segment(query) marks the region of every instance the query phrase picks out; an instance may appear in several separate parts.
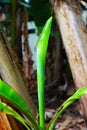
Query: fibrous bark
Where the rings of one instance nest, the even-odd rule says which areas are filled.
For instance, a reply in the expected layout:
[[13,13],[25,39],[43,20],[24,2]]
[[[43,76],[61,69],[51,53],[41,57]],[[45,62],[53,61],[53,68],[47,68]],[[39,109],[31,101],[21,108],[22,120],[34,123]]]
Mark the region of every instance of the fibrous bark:
[[[83,15],[84,11],[81,7],[80,4],[80,0],[61,0],[55,0],[57,1],[52,1],[52,6],[53,4],[54,11],[57,21],[57,22],[59,26],[62,38],[66,53],[68,58],[72,73],[74,81],[76,85],[76,89],[78,89],[87,85],[87,50],[86,52],[87,48],[87,29],[85,21],[84,23]],[[82,102],[84,116],[87,118],[87,94],[86,94],[82,97],[81,98],[81,104]]]
[[23,97],[26,102],[27,105],[34,116],[35,118],[36,114],[36,109],[32,100],[28,92],[26,85],[25,85],[21,71],[18,66],[17,59],[17,57],[15,57],[14,53],[7,44],[8,44],[7,39],[6,39],[0,29],[0,58],[1,56],[0,61],[0,74],[3,80],[6,82],[16,91]]

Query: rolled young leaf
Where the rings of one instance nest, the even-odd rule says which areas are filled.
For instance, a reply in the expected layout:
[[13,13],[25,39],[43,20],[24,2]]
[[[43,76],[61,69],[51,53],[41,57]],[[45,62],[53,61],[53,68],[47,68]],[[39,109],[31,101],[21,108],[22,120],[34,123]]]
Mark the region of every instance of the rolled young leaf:
[[37,44],[37,74],[38,88],[38,98],[39,112],[40,123],[40,127],[45,130],[45,126],[44,115],[44,84],[45,70],[46,53],[47,51],[48,42],[50,34],[52,21],[52,17],[50,17],[46,23],[44,27],[40,37]]
[[65,109],[74,102],[78,99],[84,94],[87,93],[87,87],[82,87],[84,88],[81,88],[78,90],[69,98],[57,109],[55,114],[54,115],[52,119],[48,125],[47,130],[53,130],[53,128],[56,122]]
[[2,102],[0,102],[0,111],[6,113],[4,114],[8,114],[12,116],[25,126],[27,129],[28,130],[30,130],[30,128],[29,128],[27,123],[25,119],[15,111],[9,106]]
[[27,106],[26,103],[22,97],[16,92],[7,84],[1,80],[0,81],[0,96],[2,97],[11,103],[25,115],[29,120],[34,128],[34,129],[39,130],[40,129],[39,125],[38,125],[33,117],[33,116]]

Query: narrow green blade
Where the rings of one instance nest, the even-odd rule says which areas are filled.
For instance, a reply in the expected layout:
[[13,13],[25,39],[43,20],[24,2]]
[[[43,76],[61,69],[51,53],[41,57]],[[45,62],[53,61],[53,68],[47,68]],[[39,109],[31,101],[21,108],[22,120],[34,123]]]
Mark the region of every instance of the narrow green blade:
[[43,64],[45,64],[46,59],[46,55],[48,44],[50,34],[51,30],[52,20],[54,18],[50,17],[47,21],[43,29],[39,39],[37,43],[37,55],[40,59]]
[[27,106],[26,103],[22,97],[15,91],[7,84],[1,80],[0,81],[0,96],[4,98],[11,103],[18,109],[22,112],[23,112],[23,113],[29,120],[34,128],[38,130],[40,129],[39,125],[37,124],[33,116]]
[[0,102],[0,111],[6,113],[4,114],[8,114],[12,116],[24,125],[27,129],[27,130],[31,130],[30,129],[27,124],[26,120],[20,115],[9,106],[2,102]]
[[53,130],[53,128],[56,122],[65,109],[74,102],[78,99],[84,94],[87,93],[87,87],[82,87],[84,88],[81,88],[78,90],[69,98],[57,109],[55,114],[54,115],[52,119],[48,125],[48,126],[47,130]]
[[50,17],[47,21],[44,27],[40,37],[37,44],[37,74],[38,88],[38,98],[39,112],[40,123],[40,127],[45,130],[45,126],[44,115],[44,82],[45,78],[44,80],[45,74],[45,67],[46,55],[48,44],[48,42],[50,34],[52,21],[52,17]]

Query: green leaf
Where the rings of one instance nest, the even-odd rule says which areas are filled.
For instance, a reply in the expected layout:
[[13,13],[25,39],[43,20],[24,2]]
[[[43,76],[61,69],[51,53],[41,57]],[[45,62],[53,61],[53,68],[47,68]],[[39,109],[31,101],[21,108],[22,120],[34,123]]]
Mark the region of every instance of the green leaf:
[[87,93],[87,87],[82,87],[84,88],[81,88],[78,90],[69,98],[57,109],[55,114],[54,115],[52,119],[48,125],[48,129],[46,130],[53,130],[53,128],[56,122],[65,109],[75,101],[80,98],[83,94]]
[[52,17],[50,17],[46,23],[44,27],[40,37],[37,44],[37,74],[38,88],[38,99],[39,109],[40,123],[40,127],[43,129],[45,129],[44,113],[44,83],[45,71],[44,73],[45,69],[46,54],[47,50],[48,42],[50,34],[52,21]]
[[43,29],[39,39],[37,43],[37,57],[39,57],[43,65],[45,64],[46,59],[46,55],[48,44],[50,34],[51,30],[52,21],[52,17],[50,17],[47,21]]
[[4,114],[8,114],[12,116],[24,125],[27,129],[28,130],[30,130],[30,128],[29,128],[27,123],[25,119],[15,111],[9,106],[2,102],[0,102],[0,111],[6,113]]
[[37,124],[33,116],[27,106],[25,101],[24,100],[17,92],[12,89],[12,87],[11,87],[7,84],[1,80],[0,81],[0,96],[4,98],[11,103],[25,115],[29,120],[34,128],[38,130],[40,129],[39,125]]

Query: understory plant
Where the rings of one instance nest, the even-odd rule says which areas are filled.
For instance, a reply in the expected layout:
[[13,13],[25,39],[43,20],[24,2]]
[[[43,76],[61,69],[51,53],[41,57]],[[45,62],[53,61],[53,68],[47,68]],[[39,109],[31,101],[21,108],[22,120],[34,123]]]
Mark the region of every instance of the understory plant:
[[[26,102],[17,92],[13,90],[11,86],[10,86],[6,83],[4,81],[0,80],[0,97],[2,97],[9,102],[15,106],[23,115],[24,116],[22,116],[14,110],[9,106],[3,102],[0,102],[0,111],[5,113],[11,115],[19,121],[25,126],[27,130],[33,129],[34,130],[53,130],[54,127],[58,119],[65,109],[71,104],[78,99],[85,93],[87,92],[87,87],[84,87],[78,90],[69,98],[57,109],[53,117],[49,123],[48,124],[48,125],[45,124],[45,120],[44,116],[45,110],[45,104],[44,100],[45,98],[44,91],[45,85],[44,81],[45,77],[45,69],[46,55],[48,44],[50,34],[51,30],[52,18],[51,16],[47,21],[44,27],[37,44],[37,73],[38,91],[38,103],[39,111],[38,109],[39,120],[37,124],[37,122],[33,116],[31,112],[28,107],[27,108]],[[23,117],[27,117],[27,121],[26,118]]]

